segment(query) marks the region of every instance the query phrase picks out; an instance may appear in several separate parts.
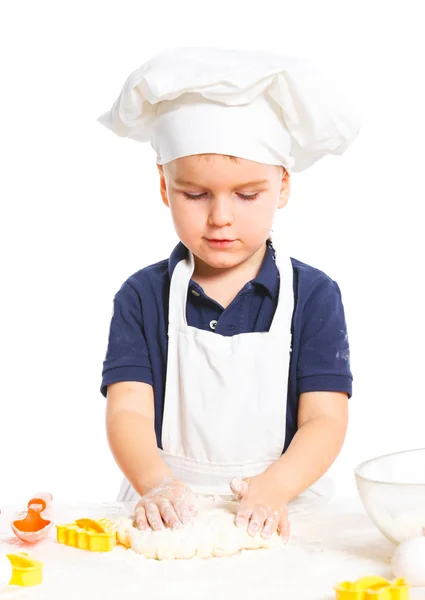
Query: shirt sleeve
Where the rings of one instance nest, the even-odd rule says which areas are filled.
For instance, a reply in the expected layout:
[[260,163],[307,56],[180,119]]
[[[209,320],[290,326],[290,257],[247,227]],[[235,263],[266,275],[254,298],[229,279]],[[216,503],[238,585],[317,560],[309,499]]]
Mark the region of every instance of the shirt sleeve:
[[108,384],[126,381],[135,381],[144,382],[152,385],[152,370],[144,330],[141,303],[140,297],[130,283],[126,282],[115,296],[106,356],[103,364],[101,393],[106,397]]
[[304,315],[300,344],[299,358],[297,366],[297,372],[298,394],[315,391],[323,391],[346,392],[350,398],[352,394],[352,383],[353,379],[350,367],[350,353],[345,315],[340,290],[335,281],[326,278],[320,285],[316,291],[307,302],[304,311]]

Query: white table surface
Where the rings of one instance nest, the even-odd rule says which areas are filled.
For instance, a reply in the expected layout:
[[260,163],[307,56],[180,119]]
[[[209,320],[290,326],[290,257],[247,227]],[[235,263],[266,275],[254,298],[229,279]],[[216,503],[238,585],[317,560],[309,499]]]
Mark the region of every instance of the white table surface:
[[[52,530],[50,538],[34,546],[25,545],[16,538],[10,528],[9,523],[23,507],[2,507],[0,518],[0,553],[25,552],[44,563],[43,584],[30,588],[9,587],[0,595],[2,600],[12,599],[45,600],[107,600],[111,599],[188,600],[226,600],[231,598],[237,600],[330,600],[336,596],[332,588],[338,581],[355,579],[368,575],[378,575],[392,579],[391,558],[395,548],[376,528],[364,512],[359,499],[324,500],[300,499],[291,506],[290,517],[292,531],[290,543],[281,549],[271,550],[245,551],[233,557],[176,561],[161,561],[149,560],[121,547],[117,547],[113,552],[101,554],[82,551],[57,544],[54,538],[56,529]],[[86,504],[53,506],[52,519],[57,524],[70,522],[83,517],[115,516],[129,513],[126,507],[118,502],[93,505]],[[425,590],[412,590],[411,600],[425,600]]]

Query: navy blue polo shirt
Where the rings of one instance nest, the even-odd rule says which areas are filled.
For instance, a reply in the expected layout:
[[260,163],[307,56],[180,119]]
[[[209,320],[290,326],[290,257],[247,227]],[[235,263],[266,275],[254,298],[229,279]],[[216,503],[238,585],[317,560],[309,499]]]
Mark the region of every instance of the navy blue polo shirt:
[[[107,386],[115,382],[130,381],[144,382],[153,386],[155,407],[155,428],[158,446],[162,448],[161,437],[167,361],[167,337],[170,278],[177,263],[188,255],[186,247],[180,242],[168,259],[147,267],[130,276],[115,296],[106,357],[103,366],[101,393],[106,396]],[[338,285],[324,273],[295,259],[291,259],[294,272],[294,310],[292,324],[292,349],[288,385],[285,451],[296,432],[299,397],[302,392],[323,391],[345,392],[351,398],[352,388],[347,331],[344,310]],[[263,332],[269,330],[277,304],[279,289],[279,278],[272,245],[268,243],[267,251],[257,277],[245,285],[229,306],[225,308],[206,295],[201,287],[191,279],[188,287],[187,310],[187,325],[227,336],[251,332]]]

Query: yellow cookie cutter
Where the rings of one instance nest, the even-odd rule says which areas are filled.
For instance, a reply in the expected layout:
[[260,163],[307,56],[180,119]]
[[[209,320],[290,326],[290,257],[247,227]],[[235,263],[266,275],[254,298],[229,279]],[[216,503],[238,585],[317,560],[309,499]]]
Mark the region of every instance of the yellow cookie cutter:
[[12,577],[8,585],[24,586],[26,587],[41,584],[43,576],[42,577],[43,564],[37,560],[31,558],[25,553],[17,553],[15,554],[7,554],[7,557],[11,563],[12,567]]
[[409,591],[408,586],[405,580],[400,578],[391,582],[381,577],[369,576],[360,579],[354,582],[341,582],[335,587],[336,595],[336,600],[409,600]]
[[104,518],[97,521],[85,518],[76,521],[70,524],[56,526],[58,543],[84,550],[88,550],[94,552],[105,552],[112,551],[116,545],[116,526],[111,520]]

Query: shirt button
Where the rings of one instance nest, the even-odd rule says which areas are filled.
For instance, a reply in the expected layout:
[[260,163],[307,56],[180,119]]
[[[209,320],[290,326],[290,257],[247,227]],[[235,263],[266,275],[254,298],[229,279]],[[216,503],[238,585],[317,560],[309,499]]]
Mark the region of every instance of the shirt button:
[[215,320],[211,320],[209,324],[210,328],[213,330],[215,330],[217,326],[217,321]]
[[198,297],[200,296],[200,293],[198,292],[194,289],[190,290],[192,291],[192,294]]

